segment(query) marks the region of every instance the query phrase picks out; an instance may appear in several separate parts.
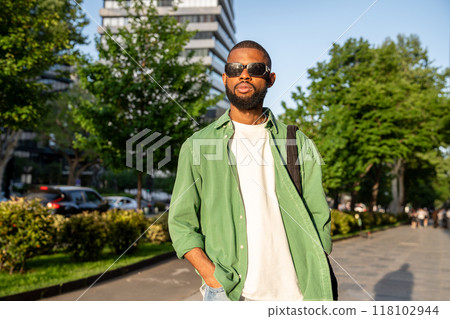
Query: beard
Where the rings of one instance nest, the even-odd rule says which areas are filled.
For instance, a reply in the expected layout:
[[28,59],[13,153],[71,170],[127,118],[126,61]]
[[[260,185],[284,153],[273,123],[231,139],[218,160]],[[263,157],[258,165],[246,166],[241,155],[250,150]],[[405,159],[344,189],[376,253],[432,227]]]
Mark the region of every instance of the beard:
[[249,110],[256,109],[262,105],[268,88],[267,83],[261,91],[257,91],[254,85],[248,82],[244,81],[246,83],[252,86],[254,90],[253,94],[249,96],[244,96],[238,97],[234,92],[237,86],[243,82],[238,83],[234,88],[232,92],[229,88],[226,84],[226,94],[228,98],[232,105],[234,105],[237,109],[241,110]]

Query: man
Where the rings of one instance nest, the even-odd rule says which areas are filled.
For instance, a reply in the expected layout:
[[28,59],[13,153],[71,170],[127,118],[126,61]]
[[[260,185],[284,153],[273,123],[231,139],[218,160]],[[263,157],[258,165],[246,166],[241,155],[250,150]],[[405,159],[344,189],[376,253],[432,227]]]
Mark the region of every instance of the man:
[[243,41],[234,46],[229,54],[222,78],[231,107],[222,117],[190,137],[183,145],[180,152],[177,175],[169,215],[169,228],[174,247],[179,258],[187,258],[203,279],[201,290],[205,300],[333,300],[330,276],[326,255],[331,252],[330,213],[322,188],[320,158],[316,149],[301,132],[297,131],[296,142],[299,149],[303,191],[301,197],[292,181],[285,166],[287,126],[276,120],[270,111],[262,106],[267,89],[274,84],[276,77],[271,71],[271,59],[265,49],[254,41]]

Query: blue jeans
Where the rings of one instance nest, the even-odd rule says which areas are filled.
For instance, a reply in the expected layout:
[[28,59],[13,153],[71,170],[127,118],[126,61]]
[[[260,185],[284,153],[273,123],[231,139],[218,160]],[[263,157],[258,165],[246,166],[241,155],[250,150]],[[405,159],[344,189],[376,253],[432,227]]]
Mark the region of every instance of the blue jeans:
[[203,301],[230,301],[226,295],[226,294],[223,287],[218,288],[214,288],[210,287],[205,283],[201,286],[200,290],[202,293],[203,297]]

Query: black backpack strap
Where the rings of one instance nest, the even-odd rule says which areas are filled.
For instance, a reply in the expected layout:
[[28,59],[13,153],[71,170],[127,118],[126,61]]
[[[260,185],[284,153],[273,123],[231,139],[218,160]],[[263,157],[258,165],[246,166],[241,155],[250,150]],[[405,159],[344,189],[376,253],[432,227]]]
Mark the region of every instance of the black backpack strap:
[[[287,141],[286,145],[287,157],[287,168],[290,176],[298,192],[302,198],[301,177],[300,164],[296,161],[298,161],[298,150],[296,142],[296,132],[298,129],[298,127],[294,125],[288,125],[287,130]],[[333,269],[330,262],[327,253],[326,255],[329,269],[332,288],[333,300],[338,300],[338,283]]]
[[286,146],[287,156],[287,168],[290,176],[300,196],[302,196],[301,175],[300,166],[298,162],[298,150],[296,142],[296,132],[298,129],[298,127],[294,125],[287,125],[287,142]]

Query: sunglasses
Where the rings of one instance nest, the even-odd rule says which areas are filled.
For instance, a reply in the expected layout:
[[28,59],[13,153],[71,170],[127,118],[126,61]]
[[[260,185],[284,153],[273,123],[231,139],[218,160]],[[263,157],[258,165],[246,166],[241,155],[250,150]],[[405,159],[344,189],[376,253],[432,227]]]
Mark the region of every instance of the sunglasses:
[[268,73],[270,73],[270,68],[266,65],[265,64],[260,62],[252,63],[245,65],[235,62],[237,63],[226,63],[225,68],[225,72],[228,77],[239,77],[242,73],[245,68],[247,68],[248,74],[253,77],[262,77],[266,75]]

